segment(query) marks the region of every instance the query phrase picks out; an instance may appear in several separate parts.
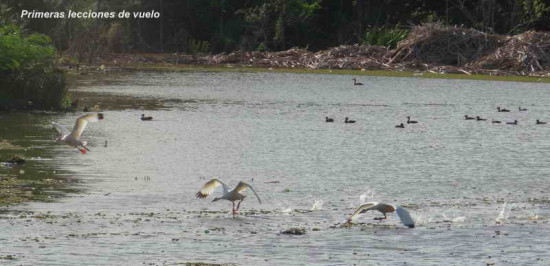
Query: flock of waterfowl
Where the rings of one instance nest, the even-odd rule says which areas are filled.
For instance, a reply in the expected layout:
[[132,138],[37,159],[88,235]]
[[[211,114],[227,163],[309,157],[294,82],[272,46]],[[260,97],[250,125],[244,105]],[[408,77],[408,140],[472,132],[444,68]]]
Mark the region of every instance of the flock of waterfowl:
[[[465,120],[487,121],[488,120],[479,116],[474,116],[476,117],[466,115],[464,116]],[[414,124],[418,123],[418,121],[412,120],[411,120],[410,116],[407,116],[407,120],[406,123],[409,124]],[[510,110],[509,109],[501,108],[499,105],[497,108],[497,112],[510,112]],[[515,121],[510,121],[505,123],[505,124],[512,125],[517,125],[519,124],[518,120],[513,120]],[[543,125],[548,123],[546,122],[540,121],[538,118],[535,122],[536,125]],[[354,123],[357,121],[353,120],[349,120],[348,117],[345,117],[344,123]],[[334,118],[330,118],[331,117],[325,117],[325,122],[335,122]],[[499,124],[503,122],[499,120],[491,119],[491,123],[495,124]],[[401,123],[397,125],[396,124],[395,128],[405,128],[405,127],[404,123]],[[354,81],[354,85],[364,85],[363,83],[357,82],[356,78],[351,79]],[[527,111],[527,109],[520,106],[519,108],[518,106],[518,111],[521,112]]]
[[[345,116],[344,123],[349,124],[355,123],[356,122],[355,120],[351,120],[347,117],[346,118]],[[330,123],[334,122],[334,118],[325,117],[325,122]]]
[[[418,122],[419,121],[413,120],[411,120],[409,115],[408,117],[407,115],[407,119],[406,123],[409,124],[417,124]],[[399,123],[401,124],[394,126],[397,128],[405,128],[404,123]]]
[[[486,121],[488,120],[479,116],[474,116],[476,117],[465,115],[464,118],[466,120]],[[514,121],[508,121],[504,124],[511,125],[519,125],[518,119],[514,119]],[[501,108],[499,105],[497,108],[497,112],[502,112],[507,113],[511,111],[509,109]],[[494,118],[490,120],[492,124],[500,124],[503,122],[499,120],[495,120]],[[538,119],[536,119],[535,124],[538,125],[543,125],[547,122],[543,122]],[[524,112],[528,110],[526,108],[518,107],[518,112]]]

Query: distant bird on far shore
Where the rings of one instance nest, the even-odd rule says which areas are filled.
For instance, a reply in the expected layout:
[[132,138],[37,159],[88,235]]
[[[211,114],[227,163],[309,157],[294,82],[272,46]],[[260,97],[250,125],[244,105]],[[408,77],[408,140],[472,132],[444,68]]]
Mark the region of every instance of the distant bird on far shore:
[[82,154],[86,154],[86,152],[90,150],[87,147],[87,142],[80,140],[80,138],[88,122],[96,122],[100,120],[104,119],[103,113],[94,113],[81,116],[77,120],[71,133],[66,127],[54,122],[51,123],[58,134],[56,142],[64,142],[68,145],[77,148]]
[[397,128],[405,128],[403,123],[399,123],[401,124],[394,126]]
[[500,112],[510,112],[510,110],[503,108],[502,109],[499,105],[499,107],[497,107],[497,111]]
[[519,109],[518,107],[519,111],[528,111],[526,110],[528,109],[524,108],[519,107]]
[[518,125],[518,121],[516,120],[512,121],[514,122],[506,122],[506,124],[511,125]]
[[472,117],[471,117],[467,115],[463,116],[465,117],[465,120],[473,120],[476,118]]
[[353,220],[355,219],[357,215],[364,213],[371,210],[376,210],[382,213],[385,217],[375,217],[374,220],[380,220],[387,219],[386,213],[396,212],[401,222],[406,226],[410,228],[414,228],[415,224],[413,220],[408,211],[403,208],[399,206],[394,206],[389,204],[383,203],[374,202],[370,202],[362,205],[348,218],[348,224],[352,224]]
[[479,121],[485,121],[488,119],[484,119],[479,116],[476,116],[476,120]]
[[407,116],[407,124],[415,124],[419,122],[412,120],[410,120],[410,116]]
[[[239,208],[241,203],[247,196],[240,193],[243,192],[248,188],[252,191],[257,198],[260,204],[262,203],[259,197],[255,191],[251,186],[244,182],[239,182],[237,186],[231,190],[229,188],[226,184],[222,182],[217,179],[212,179],[203,185],[200,191],[196,193],[196,197],[201,199],[205,198],[213,192],[217,187],[221,185],[223,189],[223,195],[220,197],[214,198],[212,202],[215,202],[221,199],[224,199],[232,202],[233,206],[232,211],[233,216],[238,213]],[[239,201],[236,208],[235,207],[235,201]]]
[[325,122],[334,122],[334,119],[332,118],[326,117]]
[[354,85],[358,85],[361,86],[365,84],[356,81],[356,78],[353,78],[354,84]]
[[537,126],[538,125],[548,124],[547,123],[547,122],[538,121],[540,120],[538,118],[536,121]]
[[353,120],[349,120],[348,117],[345,117],[345,121],[343,122],[348,123],[354,123],[357,121]]
[[149,121],[153,120],[153,117],[149,116],[145,116],[145,114],[142,114],[140,119],[143,121]]
[[492,118],[492,123],[501,123],[501,121],[493,119]]

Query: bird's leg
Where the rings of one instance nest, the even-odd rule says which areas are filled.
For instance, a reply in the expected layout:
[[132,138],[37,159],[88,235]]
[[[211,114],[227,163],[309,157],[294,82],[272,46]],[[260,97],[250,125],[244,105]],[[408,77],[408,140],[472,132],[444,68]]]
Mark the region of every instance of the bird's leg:
[[240,205],[243,200],[240,200],[237,205],[236,211],[237,210],[238,211],[240,207]]
[[235,207],[235,203],[233,200],[232,205],[233,203],[232,211],[233,217],[234,217],[236,213]]
[[376,220],[380,221],[386,219],[387,219],[386,213],[382,213],[384,214],[384,217],[375,217],[374,220]]

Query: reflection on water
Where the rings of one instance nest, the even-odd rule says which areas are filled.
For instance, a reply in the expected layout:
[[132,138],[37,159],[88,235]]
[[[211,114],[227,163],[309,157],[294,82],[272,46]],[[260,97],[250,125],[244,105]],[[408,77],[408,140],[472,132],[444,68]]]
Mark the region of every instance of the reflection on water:
[[[15,211],[0,217],[0,255],[14,255],[14,264],[71,264],[77,260],[86,264],[170,264],[193,261],[255,265],[260,264],[451,264],[456,263],[543,264],[548,262],[550,168],[550,127],[534,125],[535,119],[550,120],[550,86],[546,84],[374,77],[366,77],[361,88],[350,85],[351,76],[258,73],[175,73],[141,72],[84,77],[72,94],[86,103],[103,107],[106,119],[87,128],[84,137],[90,144],[91,152],[84,156],[66,146],[54,144],[40,136],[44,148],[51,149],[54,166],[77,177],[87,192],[73,195],[56,203],[37,203],[11,208]],[[232,187],[242,180],[252,184],[262,199],[261,205],[252,196],[242,203],[240,216],[231,219],[231,202],[195,199],[195,194],[207,178],[220,178]],[[358,219],[360,225],[350,228],[339,227],[358,205],[368,200],[399,204],[409,209],[418,226],[413,230],[403,227],[395,216],[379,223],[371,219],[379,213],[367,213]],[[463,120],[465,114],[508,121],[519,120],[518,127]],[[47,116],[39,119],[47,131],[50,119],[70,126],[79,113]],[[303,236],[280,235],[280,231],[291,227],[304,227],[308,232]],[[529,108],[528,112],[496,113],[497,105],[514,110],[519,106]],[[405,121],[409,115],[420,123],[400,129],[394,126]],[[138,120],[144,111],[156,119],[148,123]],[[356,120],[356,124],[343,124],[344,116]],[[334,117],[335,123],[324,123],[325,116]]]

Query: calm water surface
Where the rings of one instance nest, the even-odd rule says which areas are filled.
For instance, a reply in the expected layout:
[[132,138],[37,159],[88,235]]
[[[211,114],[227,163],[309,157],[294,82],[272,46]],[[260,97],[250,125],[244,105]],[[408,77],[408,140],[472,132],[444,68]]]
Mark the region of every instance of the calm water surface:
[[[139,72],[109,74],[81,78],[71,93],[76,97],[101,94],[103,98],[83,98],[84,102],[103,108],[106,119],[87,128],[84,138],[90,142],[91,152],[86,155],[43,136],[38,141],[41,148],[52,150],[48,163],[80,182],[76,186],[85,192],[71,195],[54,203],[36,203],[12,207],[0,215],[0,256],[12,255],[17,259],[0,261],[13,264],[98,265],[172,264],[195,261],[252,265],[310,264],[345,265],[392,264],[423,265],[550,264],[550,125],[536,126],[535,119],[550,121],[550,84],[378,77],[359,77],[366,86],[352,86],[352,76],[336,75],[262,73],[171,73]],[[240,216],[231,218],[231,202],[196,199],[194,195],[209,178],[218,178],[232,186],[242,180],[253,185],[262,199],[262,205],[252,196],[242,203]],[[349,228],[338,227],[358,205],[367,201],[379,201],[406,206],[417,222],[417,228],[411,230],[401,225],[394,215],[380,223],[372,220],[378,213],[367,213],[358,220],[360,225]],[[38,126],[49,132],[51,120],[71,127],[79,113],[40,116]],[[308,234],[301,236],[280,235],[279,231],[290,227],[305,227]],[[407,115],[420,123],[399,130],[393,126],[406,121]],[[489,118],[484,122],[463,120],[465,114]],[[517,119],[520,125],[490,124],[492,118],[505,122]],[[155,121],[141,122],[138,117],[143,113],[153,116]],[[162,108],[152,108],[142,100],[163,103]],[[496,106],[512,109],[511,113],[496,113]],[[343,124],[345,116],[358,121],[354,124]],[[336,119],[336,123],[324,123],[325,115]],[[527,108],[526,112],[517,111],[519,106]]]

